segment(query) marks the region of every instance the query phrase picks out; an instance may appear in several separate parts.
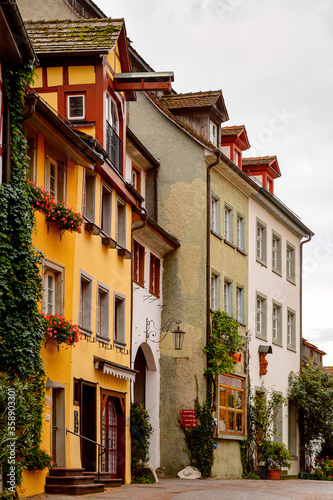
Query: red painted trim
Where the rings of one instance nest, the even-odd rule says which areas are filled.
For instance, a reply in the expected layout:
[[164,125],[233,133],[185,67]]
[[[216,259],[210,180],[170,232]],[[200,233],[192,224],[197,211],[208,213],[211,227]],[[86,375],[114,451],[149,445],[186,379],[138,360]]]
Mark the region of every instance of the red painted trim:
[[69,66],[63,66],[63,84],[64,86],[69,85],[68,67]]
[[43,87],[47,88],[48,87],[47,80],[47,69],[48,68],[44,67],[42,69],[42,77]]

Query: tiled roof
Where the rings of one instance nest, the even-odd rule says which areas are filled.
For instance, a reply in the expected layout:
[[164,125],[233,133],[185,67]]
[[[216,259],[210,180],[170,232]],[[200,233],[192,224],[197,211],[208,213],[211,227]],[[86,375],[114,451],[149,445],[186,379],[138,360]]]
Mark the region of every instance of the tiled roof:
[[124,24],[124,19],[84,19],[61,21],[29,21],[25,23],[26,28],[35,51],[39,54],[60,53],[85,52],[102,52],[107,53],[112,49],[117,41],[120,31]]
[[257,157],[243,158],[242,160],[242,164],[247,166],[256,165],[270,165],[272,162],[277,161],[277,157],[275,156],[267,156],[263,157]]
[[244,129],[245,131],[245,125],[240,125],[242,126],[232,126],[222,127],[221,130],[221,135],[224,136],[233,136],[237,135],[243,131]]
[[166,104],[169,109],[178,109],[185,108],[202,107],[213,106],[221,96],[223,100],[221,89],[218,91],[214,91],[191,93],[181,94],[177,94],[166,96],[162,98]]
[[324,365],[323,370],[329,373],[329,375],[333,376],[333,367],[331,366],[325,366]]
[[164,114],[181,128],[187,133],[189,134],[203,145],[211,148],[212,144],[209,143],[197,134],[186,124],[173,114],[169,110],[168,106],[163,98],[161,99],[156,96],[153,92],[145,92],[149,98]]

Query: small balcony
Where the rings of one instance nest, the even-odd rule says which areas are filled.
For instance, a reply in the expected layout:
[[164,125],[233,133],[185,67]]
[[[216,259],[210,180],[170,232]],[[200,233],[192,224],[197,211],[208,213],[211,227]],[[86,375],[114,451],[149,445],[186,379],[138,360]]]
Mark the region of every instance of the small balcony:
[[111,125],[107,121],[106,126],[106,150],[109,156],[109,158],[113,166],[120,174],[122,173],[121,164],[121,141],[119,137]]

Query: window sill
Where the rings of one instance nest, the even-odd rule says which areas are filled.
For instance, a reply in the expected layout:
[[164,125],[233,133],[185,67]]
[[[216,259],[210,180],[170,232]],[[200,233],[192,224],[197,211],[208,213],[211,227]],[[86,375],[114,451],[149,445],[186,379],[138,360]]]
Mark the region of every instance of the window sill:
[[149,290],[149,293],[153,296],[157,298],[160,298],[160,295],[154,293],[153,291]]
[[225,239],[224,238],[224,243],[233,248],[234,249],[236,249],[236,246],[232,243],[229,241]]
[[255,337],[263,341],[267,342],[267,336],[263,336],[257,333],[256,332]]
[[277,340],[272,340],[272,344],[282,348],[283,347],[282,342],[281,342]]
[[96,334],[96,338],[98,342],[105,344],[109,344],[110,342],[110,340],[105,337],[99,336],[101,335]]
[[239,441],[244,439],[245,435],[245,434],[240,435],[228,434],[220,434],[218,438],[218,439],[223,440],[235,440]]
[[124,259],[131,259],[132,255],[130,251],[124,248],[120,247],[119,249],[118,247],[118,255],[120,256]]
[[144,283],[140,283],[140,282],[135,280],[134,278],[133,281],[134,283],[142,288],[144,288]]
[[257,258],[256,261],[263,266],[267,268],[267,262],[263,260],[261,260]]
[[126,343],[123,343],[118,341],[114,341],[114,346],[115,348],[120,350],[123,351],[126,349]]
[[220,240],[223,241],[223,238],[220,234],[213,230],[211,230],[211,234],[212,234]]
[[95,223],[91,222],[85,222],[85,230],[89,232],[92,235],[100,235],[101,230]]
[[93,121],[88,121],[84,119],[80,120],[77,119],[75,120],[68,118],[67,119],[71,124],[74,127],[91,127],[95,126],[95,122]]
[[102,240],[102,244],[108,248],[116,249],[117,245],[116,241],[112,239],[112,238],[108,236],[103,233],[101,233]]
[[239,324],[241,326],[246,327],[247,325],[244,321],[236,320]]
[[289,350],[296,353],[297,352],[296,347],[289,345],[287,347],[288,351]]
[[91,337],[93,333],[94,332],[90,330],[83,327],[79,325],[78,326],[80,333],[84,334],[86,336]]
[[272,268],[272,272],[273,272],[279,276],[282,277],[282,271],[274,268]]
[[296,286],[296,281],[290,278],[286,278],[287,281],[293,285]]
[[246,256],[248,255],[245,251],[238,247],[237,246],[237,251],[243,255]]

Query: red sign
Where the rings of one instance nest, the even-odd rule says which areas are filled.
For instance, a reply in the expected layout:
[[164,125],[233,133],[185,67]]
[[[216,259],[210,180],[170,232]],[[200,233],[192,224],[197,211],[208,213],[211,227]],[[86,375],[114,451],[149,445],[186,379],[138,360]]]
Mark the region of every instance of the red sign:
[[181,425],[184,427],[197,427],[197,420],[195,414],[195,410],[180,410],[180,417]]

